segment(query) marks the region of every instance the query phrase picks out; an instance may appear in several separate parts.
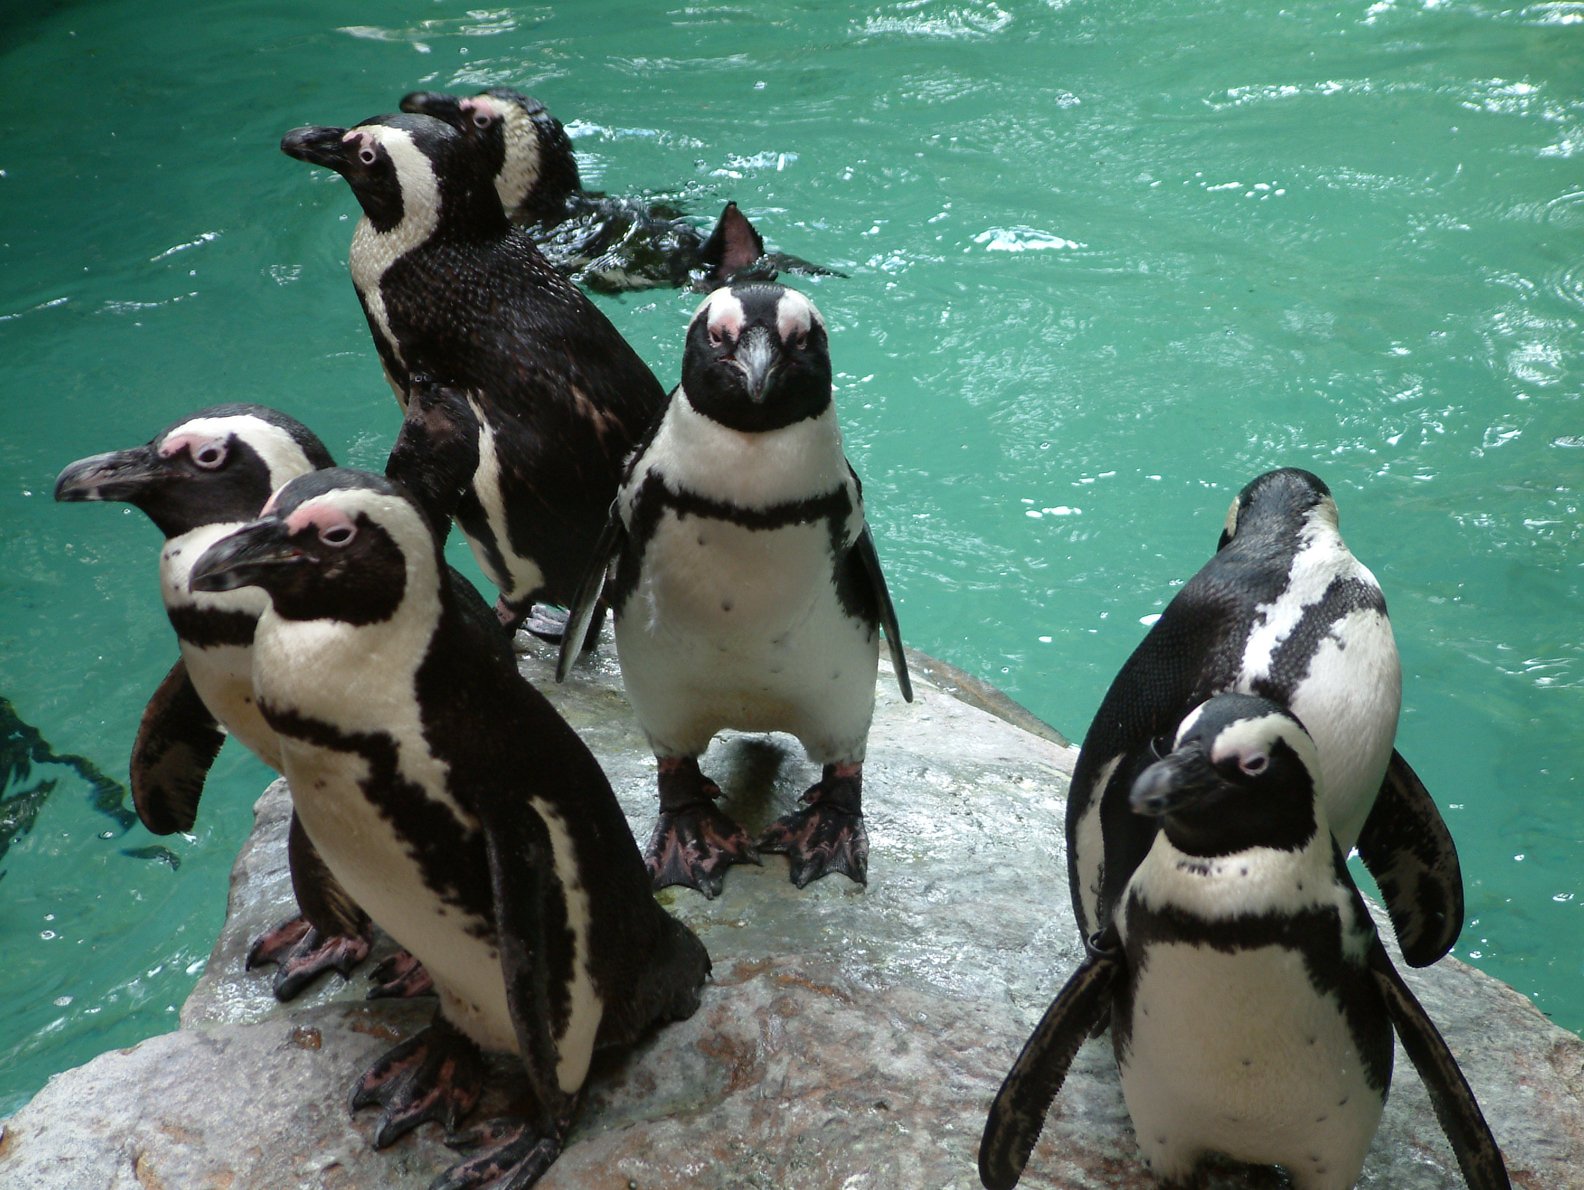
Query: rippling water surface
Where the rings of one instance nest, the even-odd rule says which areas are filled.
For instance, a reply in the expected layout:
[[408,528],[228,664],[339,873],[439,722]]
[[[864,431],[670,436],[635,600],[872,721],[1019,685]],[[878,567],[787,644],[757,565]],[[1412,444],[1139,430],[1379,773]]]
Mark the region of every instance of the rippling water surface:
[[[155,584],[158,536],[139,513],[51,504],[54,473],[77,456],[143,441],[181,414],[222,399],[271,403],[310,422],[342,461],[380,468],[398,422],[344,267],[356,206],[341,180],[281,156],[279,135],[299,123],[349,123],[392,108],[406,90],[512,84],[536,94],[569,124],[588,186],[669,194],[705,220],[734,197],[776,247],[846,272],[806,283],[831,325],[841,410],[908,641],[993,681],[1075,739],[1149,618],[1212,551],[1227,503],[1247,478],[1278,464],[1310,467],[1335,490],[1349,543],[1383,581],[1406,664],[1400,747],[1441,803],[1463,852],[1471,919],[1456,953],[1517,987],[1564,1026],[1584,1028],[1584,788],[1580,484],[1584,477],[1584,2],[1498,6],[1449,0],[1318,3],[965,2],[460,6],[450,3],[153,6],[117,1],[6,9],[0,34],[0,693],[52,748],[121,775],[144,700],[175,656]],[[0,1116],[58,1070],[172,1026],[223,915],[226,875],[268,771],[231,746],[216,766],[195,837],[158,840],[122,825],[69,770],[10,771],[0,809],[21,807],[0,860]],[[665,290],[599,302],[667,384],[673,383],[693,296]]]

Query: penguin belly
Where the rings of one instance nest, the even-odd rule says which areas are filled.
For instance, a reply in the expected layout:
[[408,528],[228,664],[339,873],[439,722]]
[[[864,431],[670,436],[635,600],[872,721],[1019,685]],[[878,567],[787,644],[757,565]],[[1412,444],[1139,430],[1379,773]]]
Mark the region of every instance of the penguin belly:
[[[289,739],[282,741],[286,773],[298,819],[338,882],[381,928],[422,962],[435,983],[445,1017],[485,1049],[517,1054],[519,1045],[507,1003],[504,979],[494,925],[446,901],[423,878],[410,841],[403,839],[376,805],[362,791],[369,774],[366,762],[355,755]],[[482,841],[475,862],[486,863]],[[466,824],[476,836],[476,823]]]
[[1185,942],[1158,942],[1149,946],[1137,968],[1127,1041],[1118,1056],[1123,1091],[1141,1149],[1156,1175],[1167,1180],[1186,1180],[1206,1153],[1220,1153],[1239,1161],[1284,1166],[1298,1190],[1347,1190],[1357,1180],[1384,1107],[1384,1091],[1369,1085],[1364,1061],[1338,1000],[1317,992],[1300,953],[1277,945],[1227,952]]
[[824,521],[763,530],[695,516],[663,515],[644,554],[638,583],[615,627],[629,700],[657,755],[697,756],[718,730],[786,731],[799,739],[813,760],[823,763],[862,761],[872,711],[879,650],[878,632],[842,610],[833,579],[831,533]]

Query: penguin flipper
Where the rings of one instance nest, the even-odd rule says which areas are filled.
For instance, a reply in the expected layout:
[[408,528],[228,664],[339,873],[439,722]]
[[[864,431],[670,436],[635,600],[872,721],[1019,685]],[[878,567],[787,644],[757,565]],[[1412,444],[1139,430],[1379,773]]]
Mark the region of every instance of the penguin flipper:
[[462,496],[471,483],[479,462],[477,418],[463,391],[437,382],[427,376],[415,374],[410,378],[404,421],[384,467],[386,476],[405,485],[426,515],[443,543],[451,520]]
[[1041,1132],[1047,1114],[1064,1081],[1076,1053],[1109,1008],[1111,988],[1122,967],[1120,937],[1114,925],[1085,943],[1088,954],[1049,1006],[1012,1067],[990,1107],[979,1151],[979,1173],[986,1190],[1011,1190],[1019,1180]]
[[182,660],[177,660],[150,700],[141,721],[131,756],[131,790],[138,817],[152,833],[163,835],[191,830],[206,778],[226,735],[195,689]]
[[1510,1190],[1511,1185],[1501,1152],[1459,1064],[1435,1026],[1393,965],[1386,951],[1377,939],[1370,957],[1371,970],[1383,998],[1398,1038],[1425,1085],[1440,1125],[1453,1149],[1469,1190]]
[[1413,967],[1425,967],[1447,954],[1460,934],[1464,918],[1463,886],[1457,852],[1448,828],[1424,785],[1400,754],[1393,751],[1382,786],[1356,844],[1361,858],[1378,884],[1406,962]]
[[899,688],[906,702],[913,702],[913,692],[903,644],[896,615],[882,571],[871,532],[866,523],[852,549],[861,568],[864,581],[871,593],[878,611],[880,624],[886,640]]
[[774,280],[774,269],[766,271],[752,268],[764,257],[765,248],[762,236],[734,202],[728,201],[710,235],[699,251],[699,264],[705,270],[698,280],[698,287],[712,289],[743,279]]
[[593,550],[590,562],[569,606],[567,621],[561,638],[555,676],[557,683],[563,682],[584,646],[584,642],[604,588],[609,567],[625,545],[626,531],[614,501],[609,514]]

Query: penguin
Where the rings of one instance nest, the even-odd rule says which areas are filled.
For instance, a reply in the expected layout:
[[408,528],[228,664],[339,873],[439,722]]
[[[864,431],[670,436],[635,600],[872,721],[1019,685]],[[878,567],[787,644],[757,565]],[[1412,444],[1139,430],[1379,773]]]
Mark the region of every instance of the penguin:
[[1155,758],[1155,749],[1194,704],[1228,690],[1262,695],[1294,711],[1317,742],[1326,775],[1326,815],[1345,854],[1355,846],[1379,885],[1407,963],[1422,967],[1445,955],[1457,938],[1463,919],[1462,881],[1455,846],[1431,796],[1393,745],[1401,699],[1400,663],[1380,585],[1339,536],[1337,506],[1324,482],[1308,471],[1284,467],[1261,475],[1245,485],[1230,507],[1216,554],[1177,593],[1114,678],[1086,734],[1071,784],[1066,819],[1069,881],[1077,923],[1084,938],[1107,925],[1125,881],[1150,848],[1158,823],[1131,813],[1126,800],[1133,781]]
[[1019,1179],[1080,1043],[1109,1010],[1123,1093],[1145,1161],[1163,1183],[1184,1186],[1212,1153],[1246,1164],[1283,1166],[1298,1190],[1343,1190],[1356,1184],[1383,1111],[1391,1079],[1394,1031],[1422,1079],[1469,1188],[1507,1190],[1510,1184],[1500,1149],[1455,1058],[1385,951],[1326,818],[1323,766],[1317,743],[1288,708],[1255,696],[1228,692],[1202,703],[1185,717],[1167,754],[1140,773],[1129,790],[1129,811],[1159,824],[1148,853],[1131,875],[1110,921],[1087,943],[1088,955],[1043,1016],[991,1105],[979,1153],[980,1180],[990,1190],[1009,1190]]
[[[290,156],[337,171],[348,181],[364,212],[351,241],[350,270],[389,381],[405,413],[415,377],[450,387],[471,405],[476,466],[456,488],[453,506],[430,508],[431,515],[454,516],[487,578],[500,590],[498,616],[509,631],[521,625],[537,600],[566,605],[576,589],[615,493],[624,459],[665,403],[665,392],[639,357],[587,296],[548,265],[525,230],[508,223],[482,156],[448,125],[429,116],[402,114],[372,118],[353,128],[303,127],[286,134],[281,147]],[[392,476],[419,492],[433,489],[422,478],[397,469]]]
[[563,125],[540,101],[509,87],[492,87],[470,98],[437,92],[411,92],[401,100],[401,111],[436,116],[476,142],[487,157],[501,203],[511,219],[528,227],[537,245],[555,268],[594,291],[612,293],[662,286],[684,287],[706,292],[734,281],[773,280],[779,271],[813,275],[840,275],[793,256],[766,250],[762,236],[734,202],[728,202],[707,238],[672,205],[647,199],[615,197],[583,189],[571,144]]
[[[902,695],[911,702],[912,691],[897,621],[865,514],[860,482],[844,455],[832,388],[827,330],[810,299],[778,284],[752,283],[718,289],[698,307],[687,334],[680,383],[649,440],[634,454],[589,576],[573,603],[556,676],[565,678],[582,626],[602,589],[614,613],[616,646],[629,701],[657,759],[660,813],[645,854],[656,888],[679,883],[715,897],[730,863],[758,862],[758,851],[785,852],[798,888],[834,870],[866,883],[868,843],[861,810],[862,768],[874,703],[880,632],[884,633]],[[721,729],[790,732],[822,768],[822,778],[802,796],[808,806],[775,822],[755,845],[740,826],[712,804],[722,791],[699,769],[698,758]],[[607,558],[615,561],[608,591],[604,583]]]
[[711,964],[702,943],[656,903],[626,820],[598,762],[549,702],[523,678],[486,605],[468,583],[445,566],[432,521],[398,483],[369,473],[333,468],[299,477],[274,494],[258,518],[211,545],[190,573],[195,592],[259,586],[270,598],[255,635],[254,686],[261,714],[278,735],[296,814],[330,870],[374,920],[423,963],[440,997],[433,1024],[377,1061],[353,1086],[351,1105],[382,1107],[372,1142],[380,1149],[428,1119],[453,1128],[478,1100],[485,1050],[518,1055],[529,1079],[523,1115],[486,1124],[467,1139],[478,1152],[447,1172],[440,1185],[530,1184],[561,1152],[595,1049],[629,1044],[654,1025],[692,1015]]

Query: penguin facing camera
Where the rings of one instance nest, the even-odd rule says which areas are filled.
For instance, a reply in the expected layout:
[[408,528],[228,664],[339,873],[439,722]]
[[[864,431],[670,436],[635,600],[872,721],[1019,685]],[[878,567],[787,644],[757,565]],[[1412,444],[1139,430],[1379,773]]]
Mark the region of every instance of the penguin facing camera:
[[492,87],[470,98],[436,92],[412,92],[400,100],[401,111],[435,116],[475,141],[488,158],[500,200],[510,219],[526,226],[552,266],[593,290],[610,293],[661,286],[688,287],[705,292],[736,281],[773,280],[779,271],[811,275],[833,275],[828,270],[784,253],[766,252],[762,236],[734,202],[728,202],[707,238],[672,205],[647,199],[615,197],[583,190],[571,143],[561,122],[538,100],[508,87]]
[[1145,1162],[1168,1185],[1186,1184],[1212,1154],[1242,1163],[1283,1166],[1297,1190],[1348,1190],[1359,1177],[1391,1085],[1394,1032],[1422,1079],[1470,1190],[1506,1190],[1510,1185],[1501,1152],[1451,1051],[1389,959],[1330,828],[1320,751],[1297,717],[1273,702],[1244,694],[1221,694],[1189,712],[1165,755],[1138,775],[1129,792],[1130,811],[1159,825],[1146,856],[1131,874],[1106,925],[1086,943],[1088,954],[1040,1020],[991,1105],[978,1155],[981,1180],[989,1190],[1009,1190],[1018,1183],[1076,1051],[1108,1014],[1124,1097]]
[[[858,478],[845,458],[832,392],[829,348],[824,320],[806,296],[779,285],[754,283],[718,289],[700,305],[688,330],[680,383],[649,439],[635,452],[589,574],[573,605],[556,676],[564,678],[587,617],[603,590],[615,615],[615,640],[629,702],[657,758],[660,813],[645,855],[656,888],[679,883],[715,897],[731,863],[758,862],[758,851],[785,852],[798,888],[832,871],[866,883],[868,843],[861,807],[862,769],[873,710],[882,630],[904,698],[913,698],[898,627],[865,514]],[[807,807],[780,818],[755,844],[740,825],[713,805],[722,790],[702,774],[697,760],[718,730],[790,732],[822,768],[821,779],[802,796]]]
[[[255,625],[268,600],[261,590],[246,588],[213,593],[189,591],[187,579],[192,565],[210,544],[256,516],[273,490],[293,478],[334,464],[329,452],[305,425],[273,409],[247,403],[204,408],[173,423],[146,445],[94,455],[69,464],[56,479],[55,500],[64,502],[121,501],[143,510],[166,538],[160,558],[160,582],[165,609],[178,638],[180,656],[147,704],[133,748],[130,773],[134,804],[144,826],[157,835],[191,831],[209,768],[228,732],[278,773],[282,767],[278,737],[261,716],[253,695],[252,660]],[[255,942],[247,958],[248,967],[276,963],[275,996],[288,1001],[317,976],[332,969],[345,976],[369,953],[369,919],[330,875],[293,816],[288,845],[293,888],[303,915],[284,921]],[[388,994],[416,994],[422,985],[378,987]]]
[[[212,544],[192,568],[190,583],[198,593],[258,586],[270,599],[255,636],[254,680],[261,714],[278,735],[296,815],[329,869],[372,918],[422,963],[441,999],[433,1024],[376,1061],[354,1084],[351,1107],[381,1106],[372,1142],[380,1149],[427,1120],[443,1122],[456,1145],[474,1153],[447,1171],[437,1185],[532,1184],[557,1157],[573,1119],[595,1049],[628,1045],[652,1027],[694,1013],[711,963],[700,941],[657,904],[628,825],[599,764],[553,707],[519,674],[508,642],[475,590],[447,567],[427,515],[398,484],[364,472],[333,468],[299,477],[273,495],[260,517]],[[454,1128],[476,1103],[484,1082],[483,1050],[517,1054],[528,1076],[521,1114],[494,1120],[458,1137]]]
[[[415,383],[433,382],[460,393],[471,409],[472,470],[454,483],[435,484],[398,458],[391,474],[428,498],[445,495],[445,502],[426,509],[437,518],[455,517],[487,578],[501,591],[497,614],[508,630],[518,627],[538,600],[566,605],[585,569],[619,481],[624,459],[665,403],[665,392],[636,353],[584,294],[547,264],[526,231],[507,222],[484,159],[458,132],[430,116],[401,114],[368,119],[354,128],[304,127],[286,134],[281,147],[289,156],[334,170],[348,182],[364,212],[353,235],[349,258],[351,274],[387,377],[405,413]],[[535,622],[544,635],[559,636],[559,624]]]
[[1401,700],[1400,663],[1379,583],[1340,538],[1336,505],[1324,482],[1309,472],[1286,467],[1266,473],[1247,484],[1232,503],[1217,552],[1178,592],[1114,678],[1083,741],[1069,793],[1066,826],[1070,888],[1079,929],[1084,938],[1106,927],[1128,878],[1154,842],[1158,822],[1132,813],[1127,800],[1134,782],[1192,706],[1228,690],[1260,695],[1288,708],[1305,723],[1319,750],[1323,770],[1326,817],[1345,855],[1355,846],[1380,888],[1407,963],[1423,967],[1448,953],[1464,920],[1462,882],[1455,846],[1432,798],[1393,745]]

